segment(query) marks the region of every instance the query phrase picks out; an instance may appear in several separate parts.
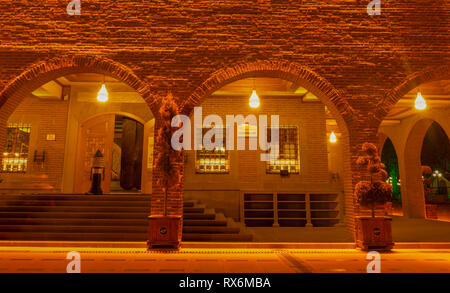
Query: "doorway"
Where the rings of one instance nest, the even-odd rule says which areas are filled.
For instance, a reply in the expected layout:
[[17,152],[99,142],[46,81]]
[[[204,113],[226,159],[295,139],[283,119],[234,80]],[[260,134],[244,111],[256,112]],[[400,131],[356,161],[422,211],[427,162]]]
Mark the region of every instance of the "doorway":
[[110,192],[140,192],[141,188],[142,161],[143,149],[143,141],[144,125],[133,119],[119,115],[115,116],[114,138],[112,150],[112,160],[111,181]]
[[77,193],[86,193],[90,190],[91,181],[90,179],[93,156],[99,149],[104,158],[105,166],[104,177],[101,184],[102,190],[104,194],[115,193],[141,193],[142,164],[143,156],[144,132],[144,125],[137,121],[124,115],[110,114],[103,114],[91,118],[81,124],[79,132],[77,158],[74,191]]

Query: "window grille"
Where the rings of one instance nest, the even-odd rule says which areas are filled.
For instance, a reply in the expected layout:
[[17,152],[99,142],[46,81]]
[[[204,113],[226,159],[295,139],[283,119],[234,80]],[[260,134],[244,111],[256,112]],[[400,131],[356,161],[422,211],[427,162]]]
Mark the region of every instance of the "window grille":
[[21,123],[8,123],[6,149],[3,154],[2,161],[2,172],[17,173],[26,172],[28,165],[28,157],[30,136],[31,128],[31,124]]
[[[278,147],[279,153],[278,158],[271,155],[270,159],[267,163],[266,168],[267,173],[279,173],[283,170],[286,170],[290,173],[299,173],[300,168],[299,151],[298,126],[283,125],[285,126],[279,126],[279,142]],[[268,128],[268,132],[267,136],[270,143],[271,141],[271,128]],[[278,145],[272,145],[271,148],[276,148]]]

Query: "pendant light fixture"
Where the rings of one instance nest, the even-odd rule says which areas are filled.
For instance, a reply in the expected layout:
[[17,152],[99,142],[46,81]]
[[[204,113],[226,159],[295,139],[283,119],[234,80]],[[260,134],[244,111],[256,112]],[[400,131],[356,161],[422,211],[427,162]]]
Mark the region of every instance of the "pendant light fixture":
[[329,141],[331,142],[329,143],[335,143],[337,142],[337,138],[333,130],[330,135]]
[[98,93],[97,98],[98,101],[103,103],[107,101],[108,101],[109,95],[105,85],[105,75],[104,78],[102,86]]
[[258,108],[260,105],[260,100],[257,94],[255,87],[255,79],[253,79],[253,90],[249,100],[249,104],[251,108]]
[[427,105],[426,101],[425,100],[422,96],[420,90],[417,94],[417,97],[415,101],[415,108],[418,110],[422,110],[426,109]]

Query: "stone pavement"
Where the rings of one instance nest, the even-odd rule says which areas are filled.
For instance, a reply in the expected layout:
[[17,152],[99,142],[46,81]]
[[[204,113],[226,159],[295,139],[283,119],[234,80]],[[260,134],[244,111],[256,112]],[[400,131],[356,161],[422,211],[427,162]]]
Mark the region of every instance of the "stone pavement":
[[[81,273],[88,273],[310,273],[365,273],[370,260],[366,259],[367,253],[356,249],[278,249],[256,248],[183,248],[178,251],[148,251],[144,248],[84,247],[27,247],[1,246],[0,251],[0,273],[65,273],[71,259],[66,259],[68,251],[77,251],[81,258]],[[417,249],[395,249],[391,252],[381,254],[381,272],[388,273],[450,273],[450,249]]]

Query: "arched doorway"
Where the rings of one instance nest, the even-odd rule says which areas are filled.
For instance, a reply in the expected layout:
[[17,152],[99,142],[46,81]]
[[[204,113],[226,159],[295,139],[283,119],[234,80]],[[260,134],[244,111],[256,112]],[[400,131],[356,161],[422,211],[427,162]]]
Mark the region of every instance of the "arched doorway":
[[393,190],[392,195],[392,210],[386,210],[390,214],[399,215],[403,214],[402,208],[401,185],[400,171],[399,170],[397,153],[391,139],[387,137],[384,142],[381,148],[381,159],[382,163],[386,166],[385,170],[387,171],[388,175],[388,181],[391,185]]
[[[449,110],[450,98],[448,72],[437,69],[411,75],[408,79],[389,94],[385,103],[396,102],[391,106],[389,111],[380,125],[379,132],[385,134],[390,138],[398,156],[399,175],[401,179],[401,195],[403,216],[393,216],[392,228],[394,241],[446,241],[450,240],[443,231],[448,231],[448,223],[432,220],[429,213],[429,205],[425,191],[424,184],[430,172],[426,168],[422,168],[426,156],[423,152],[436,153],[428,147],[424,147],[424,141],[431,126],[435,123],[439,124],[446,133],[450,130]],[[425,101],[427,107],[421,107],[422,97]]]
[[110,114],[101,114],[84,121],[80,126],[78,141],[77,160],[77,165],[75,173],[75,179],[74,192],[79,193],[84,193],[88,191],[90,186],[90,182],[92,158],[96,153],[99,150],[103,156],[105,164],[105,172],[104,179],[102,183],[102,189],[104,193],[109,193],[113,192],[120,193],[140,193],[142,188],[141,184],[143,173],[144,124],[136,120],[124,115]]
[[[130,117],[144,125],[144,137],[142,146],[143,154],[142,165],[144,166],[141,178],[142,185],[141,192],[151,193],[152,183],[152,172],[153,134],[154,118],[152,112],[140,93],[146,93],[146,86],[135,76],[124,67],[110,60],[92,57],[83,57],[56,58],[45,62],[30,69],[13,81],[10,87],[5,88],[1,95],[3,104],[0,110],[2,118],[7,117],[7,121],[0,121],[3,126],[24,124],[30,126],[30,145],[28,153],[28,169],[20,174],[3,174],[7,182],[11,182],[11,189],[20,193],[20,187],[24,187],[34,193],[51,192],[74,193],[74,187],[80,188],[75,182],[76,158],[77,154],[79,126],[90,117],[99,114],[113,113]],[[101,86],[105,81],[110,95],[110,101],[101,105],[95,98]],[[7,139],[4,135],[7,131],[0,133],[1,142],[4,146]],[[28,189],[27,184],[33,187]]]
[[432,122],[427,131],[423,140],[421,154],[422,175],[424,178],[424,183],[426,210],[426,218],[439,220],[450,221],[449,181],[450,163],[450,142],[448,137],[443,128],[436,122]]

